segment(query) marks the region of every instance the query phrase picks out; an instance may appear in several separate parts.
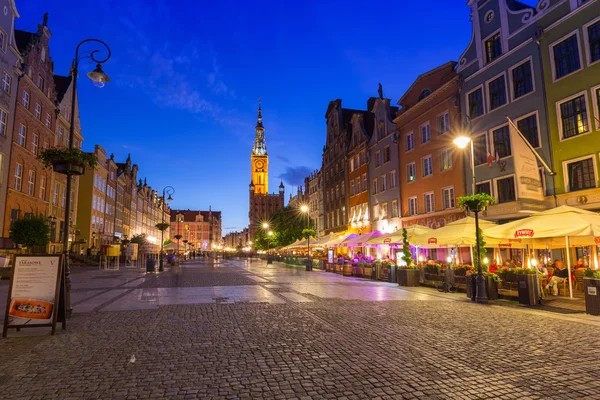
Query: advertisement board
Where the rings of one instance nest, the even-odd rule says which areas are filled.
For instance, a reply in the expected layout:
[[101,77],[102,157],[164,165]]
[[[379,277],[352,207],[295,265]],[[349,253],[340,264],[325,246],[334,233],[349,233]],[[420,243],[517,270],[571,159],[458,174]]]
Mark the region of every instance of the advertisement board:
[[[60,312],[59,307],[59,296],[62,292],[60,288],[63,267],[61,255],[50,255],[46,256],[16,256],[9,288],[4,322],[3,337],[6,337],[8,328],[51,326],[54,335],[57,317]],[[64,307],[64,301],[60,301],[61,306]]]

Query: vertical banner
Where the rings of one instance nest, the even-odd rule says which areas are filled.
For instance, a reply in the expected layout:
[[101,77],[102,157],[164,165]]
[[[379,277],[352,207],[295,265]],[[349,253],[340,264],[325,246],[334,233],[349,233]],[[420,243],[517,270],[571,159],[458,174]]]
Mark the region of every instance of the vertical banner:
[[9,288],[3,331],[3,337],[6,337],[8,328],[15,328],[52,326],[52,334],[54,334],[59,308],[60,285],[62,274],[62,255],[53,256],[16,256]]
[[515,180],[517,188],[517,197],[520,199],[528,199],[537,202],[544,202],[544,196],[540,173],[536,157],[525,141],[526,140],[517,130],[513,122],[509,120],[510,139],[512,146],[512,152],[514,161],[515,175]]

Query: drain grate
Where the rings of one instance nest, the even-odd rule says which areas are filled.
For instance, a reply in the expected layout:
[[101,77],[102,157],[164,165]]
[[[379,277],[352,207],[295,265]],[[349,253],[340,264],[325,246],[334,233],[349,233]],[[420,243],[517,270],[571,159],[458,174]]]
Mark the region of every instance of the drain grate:
[[218,304],[221,303],[226,303],[228,301],[228,297],[216,297],[212,299]]

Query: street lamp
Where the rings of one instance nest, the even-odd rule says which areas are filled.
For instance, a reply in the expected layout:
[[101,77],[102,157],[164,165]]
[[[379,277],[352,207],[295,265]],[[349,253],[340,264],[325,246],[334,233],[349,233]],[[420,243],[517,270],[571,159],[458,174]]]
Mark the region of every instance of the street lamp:
[[[95,86],[101,87],[111,79],[102,71],[102,64],[106,62],[111,56],[111,51],[107,44],[98,39],[90,38],[82,41],[77,45],[71,73],[72,92],[71,105],[71,118],[69,132],[69,141],[68,145],[69,149],[73,149],[74,145],[76,107],[77,101],[77,88],[78,66],[80,61],[84,59],[89,59],[97,63],[96,69],[86,75],[93,81]],[[68,173],[66,179],[65,227],[63,241],[64,269],[64,275],[66,287],[65,300],[66,316],[70,317],[72,313],[70,293],[71,291],[71,286],[68,245],[69,241],[71,202],[72,174]],[[96,55],[100,50],[96,49],[90,52],[84,52],[80,55],[79,50],[82,45],[89,42],[94,42],[103,45],[107,52],[106,58],[97,59]]]
[[268,231],[267,234],[267,264],[272,264],[272,261],[270,257],[270,242],[272,235],[273,237],[273,233],[272,231]]
[[[171,186],[167,186],[163,189],[162,196],[162,224],[165,224],[165,204],[167,200],[169,202],[173,200],[172,196],[175,192],[175,189]],[[164,228],[161,231],[161,245],[160,249],[159,268],[159,272],[164,272],[163,250],[164,252]],[[168,195],[168,196],[165,202],[165,196]]]
[[458,113],[455,117],[455,121],[462,117],[466,118],[466,123],[462,124],[462,120],[459,124],[459,128],[453,132],[457,135],[453,142],[459,149],[464,149],[470,144],[470,166],[472,178],[472,190],[471,194],[475,194],[476,186],[475,170],[474,159],[474,154],[473,141],[471,137],[470,121],[470,117],[466,114]]
[[[306,271],[312,271],[311,259],[310,250],[310,232],[308,232],[307,239],[307,260]],[[303,204],[300,208],[301,212],[306,214],[307,220],[307,230],[311,229],[310,228],[310,223],[309,206],[305,204]]]

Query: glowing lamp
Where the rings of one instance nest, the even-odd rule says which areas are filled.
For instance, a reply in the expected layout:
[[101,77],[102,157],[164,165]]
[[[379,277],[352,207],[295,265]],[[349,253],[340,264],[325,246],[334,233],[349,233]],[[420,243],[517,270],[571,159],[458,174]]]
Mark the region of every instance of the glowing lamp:
[[92,71],[88,72],[87,76],[92,80],[95,86],[100,88],[104,87],[105,83],[109,82],[110,78],[103,72],[101,64],[97,64],[96,68]]
[[468,145],[471,140],[469,137],[463,136],[461,136],[454,139],[453,143],[458,147],[462,149],[463,149]]

